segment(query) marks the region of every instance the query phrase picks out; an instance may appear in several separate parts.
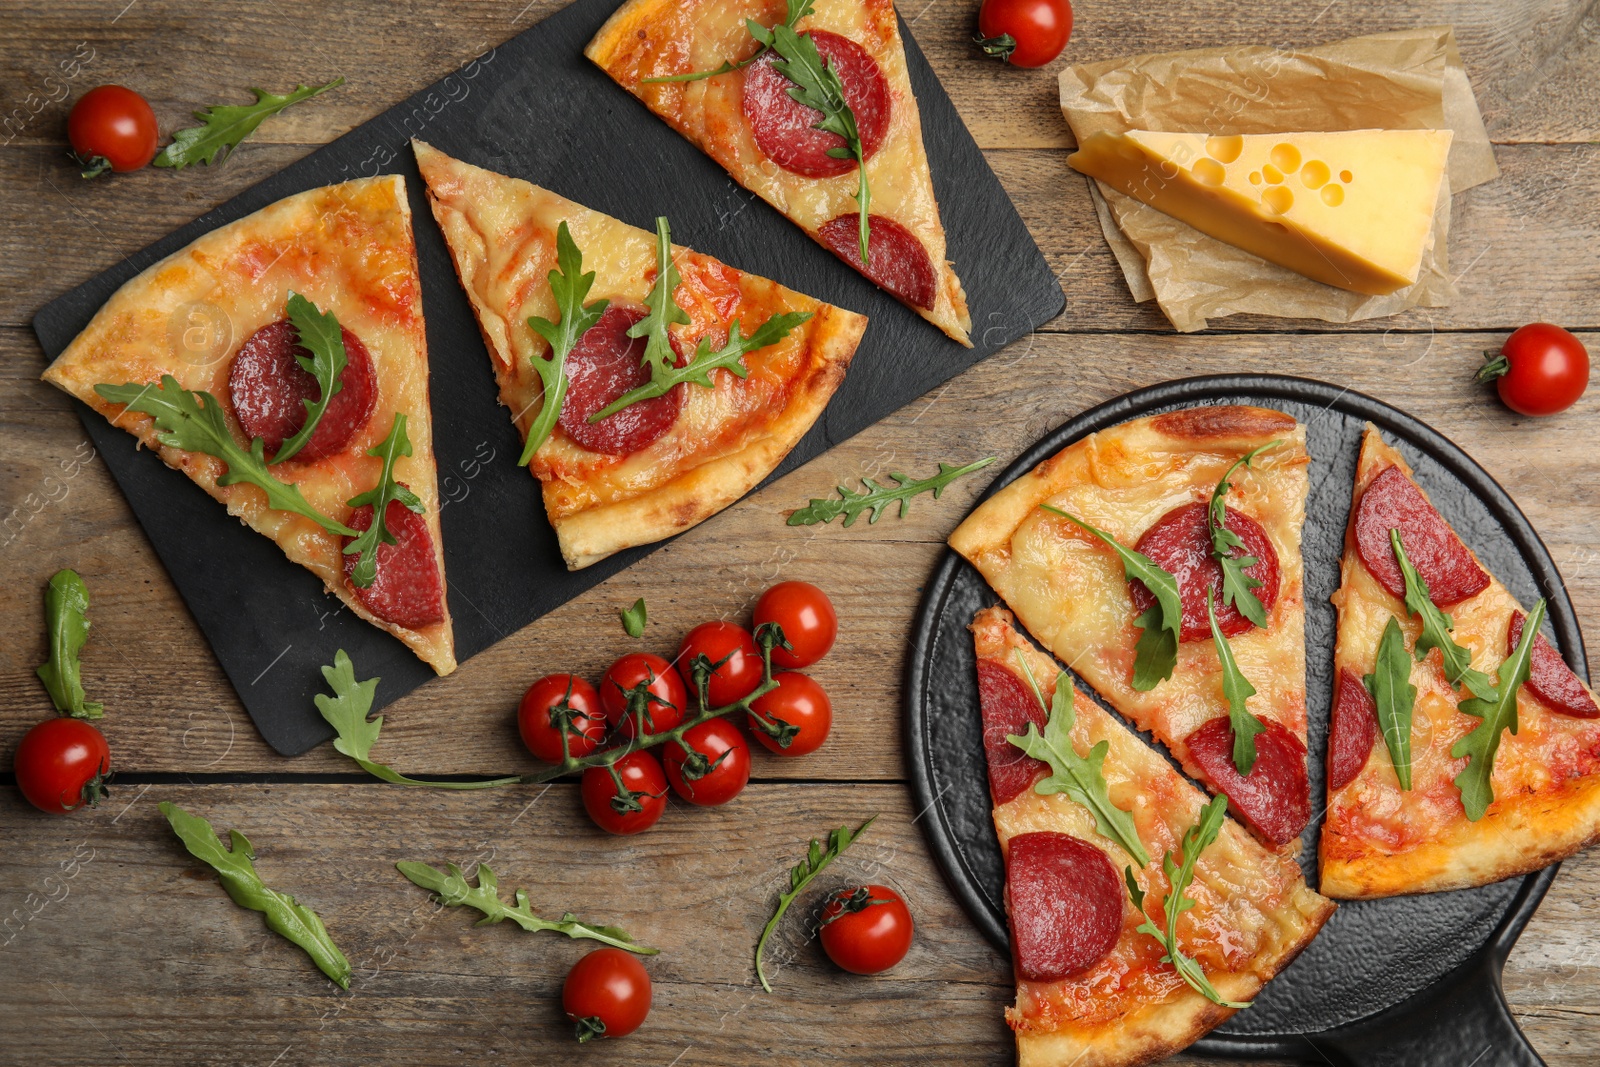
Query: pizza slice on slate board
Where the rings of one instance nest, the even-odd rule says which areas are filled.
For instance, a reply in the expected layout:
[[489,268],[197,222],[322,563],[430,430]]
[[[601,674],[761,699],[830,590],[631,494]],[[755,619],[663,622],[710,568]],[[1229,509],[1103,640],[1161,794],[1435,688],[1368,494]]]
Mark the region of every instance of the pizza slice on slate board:
[[970,346],[971,321],[961,283],[950,264],[894,7],[891,0],[751,0],[740,4],[709,0],[631,0],[621,6],[586,48],[586,55],[666,122],[726,168],[736,181],[774,206],[835,254],[963,345]]
[[976,566],[1031,633],[1097,690],[1114,708],[1167,745],[1187,772],[1230,800],[1234,811],[1261,840],[1276,848],[1295,842],[1310,818],[1306,744],[1303,572],[1300,541],[1308,486],[1304,428],[1287,414],[1262,408],[1217,406],[1181,410],[1131,421],[1075,442],[982,503],[952,534],[948,543]]
[[[1006,860],[1006,898],[1017,983],[1017,1003],[1007,1013],[1023,1067],[1142,1064],[1187,1047],[1246,1003],[1314,938],[1336,906],[1307,887],[1295,861],[1258,843],[1173,770],[1164,758],[1081,693],[1074,700],[1068,675],[1015,631],[1009,611],[989,607],[972,622],[994,822]],[[1125,881],[1131,877],[1138,888],[1139,904]]]
[[546,509],[569,569],[584,568],[624,548],[656,541],[686,530],[728,506],[764,479],[811,427],[842,380],[868,320],[672,244],[665,218],[654,236],[529,183],[472,166],[417,141],[415,149],[433,209],[481,326],[504,403],[525,439],[524,461],[541,481]]
[[321,579],[353,612],[401,640],[440,675],[456,668],[447,598],[432,438],[427,350],[411,218],[403,177],[383,176],[307,190],[212,231],[124,283],[43,376],[132,434]]
[[1538,631],[1544,604],[1527,614],[1503,585],[1491,576],[1418,486],[1406,461],[1369,424],[1361,453],[1335,604],[1338,609],[1335,689],[1328,757],[1329,806],[1320,844],[1321,885],[1332,897],[1361,898],[1472,887],[1533,871],[1574,853],[1600,837],[1600,708],[1594,695]]

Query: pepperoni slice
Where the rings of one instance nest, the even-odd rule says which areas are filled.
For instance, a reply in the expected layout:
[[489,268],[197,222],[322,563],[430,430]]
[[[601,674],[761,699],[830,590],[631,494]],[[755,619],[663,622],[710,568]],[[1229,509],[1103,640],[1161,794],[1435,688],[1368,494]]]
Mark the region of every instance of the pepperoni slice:
[[[1543,635],[1535,635],[1527,688],[1553,711],[1578,718],[1600,718],[1600,706],[1561,656]],[[1525,617],[1521,611],[1514,611],[1509,628],[1506,654],[1510,655],[1521,640]]]
[[[286,318],[263,326],[244,342],[234,357],[229,376],[229,387],[235,412],[247,436],[262,438],[269,455],[303,427],[307,414],[304,401],[320,399],[320,389],[314,376],[296,363],[296,354],[310,359],[310,352],[297,344],[298,332]],[[340,377],[341,389],[335,394],[305,446],[290,461],[314,462],[343,451],[370,418],[377,398],[371,358],[362,341],[347,328],[340,327],[348,363]]]
[[[1222,567],[1211,553],[1211,542],[1206,519],[1208,503],[1194,502],[1171,510],[1142,535],[1135,548],[1177,579],[1183,607],[1180,641],[1210,640],[1211,634],[1206,606],[1208,589],[1214,591],[1214,606],[1220,630],[1228,637],[1243,633],[1255,625],[1221,597]],[[1263,583],[1253,591],[1269,614],[1280,591],[1280,562],[1270,538],[1258,522],[1241,512],[1226,510],[1223,525],[1243,540],[1245,547],[1243,554],[1253,556],[1259,561],[1244,572]],[[1141,615],[1157,602],[1141,582],[1133,581],[1129,588],[1136,615]]]
[[1122,928],[1124,885],[1112,863],[1101,850],[1069,834],[1036,831],[1011,837],[1006,849],[1007,894],[1017,969],[1023,979],[1042,982],[1057,981],[1081,972],[1101,961],[1114,948]]
[[1232,757],[1234,735],[1230,721],[1226,716],[1209,720],[1189,736],[1186,743],[1194,759],[1209,780],[1229,798],[1232,808],[1259,837],[1277,847],[1297,838],[1310,819],[1309,785],[1306,770],[1306,748],[1289,730],[1274,720],[1264,719],[1265,730],[1254,738],[1258,757],[1248,776],[1239,776]]
[[1342,668],[1338,676],[1330,724],[1327,761],[1327,787],[1330,793],[1340,790],[1356,778],[1365,765],[1379,736],[1375,702],[1360,677],[1347,668]]
[[[843,136],[814,128],[823,118],[823,113],[794,99],[789,93],[796,85],[773,65],[777,55],[769,50],[747,70],[743,89],[742,108],[759,149],[782,168],[807,177],[830,177],[846,173],[857,167],[853,157],[839,158],[828,153],[846,146]],[[891,96],[888,84],[872,55],[854,41],[823,29],[808,31],[820,55],[839,76],[861,138],[864,157],[870,159],[883,142],[888,130],[891,111]]]
[[1405,597],[1404,578],[1392,547],[1390,530],[1399,529],[1408,559],[1428,585],[1431,599],[1444,608],[1476,595],[1489,585],[1490,579],[1452,529],[1413,482],[1396,466],[1389,466],[1369,483],[1357,507],[1355,522],[1355,544],[1363,564],[1384,589],[1397,598]]
[[875,214],[869,215],[869,251],[867,264],[863,267],[860,255],[858,214],[851,213],[834,218],[820,228],[817,234],[822,242],[838,256],[882,288],[910,305],[928,310],[933,309],[937,292],[937,281],[932,261],[918,238],[894,220]]
[[[589,417],[629,390],[649,382],[650,372],[642,363],[647,340],[627,337],[627,331],[648,315],[644,309],[610,305],[567,356],[566,367],[569,383],[558,424],[575,443],[591,452],[624,456],[646,448],[669,431],[685,402],[684,386],[678,385],[662,396],[634,403],[596,423],[588,422]],[[680,366],[685,363],[685,354],[675,339],[672,344]]]
[[1043,730],[1047,720],[1047,713],[1026,683],[1008,668],[992,661],[980,659],[977,664],[984,744],[988,765],[991,790],[995,805],[1003,804],[1018,796],[1049,771],[1048,765],[1025,754],[1007,740],[1007,736],[1024,734],[1030,721]]
[[[385,522],[387,530],[397,539],[395,544],[380,544],[377,550],[377,570],[374,582],[366,588],[356,586],[348,580],[359,558],[358,554],[346,554],[343,558],[347,583],[360,603],[375,616],[401,627],[416,630],[443,620],[443,583],[437,564],[433,542],[425,518],[396,501],[390,501],[386,510]],[[356,509],[346,521],[356,531],[366,531],[372,523],[373,508],[368,505]],[[347,546],[353,538],[344,538]]]

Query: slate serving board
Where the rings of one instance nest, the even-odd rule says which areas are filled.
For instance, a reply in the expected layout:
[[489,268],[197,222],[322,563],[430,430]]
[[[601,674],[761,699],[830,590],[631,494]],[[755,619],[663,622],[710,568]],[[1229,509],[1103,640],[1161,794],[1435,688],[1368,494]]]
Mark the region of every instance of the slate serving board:
[[[417,136],[468,162],[533,182],[648,230],[657,214],[669,214],[678,242],[871,318],[846,380],[823,416],[775,472],[778,477],[846,439],[1060,313],[1065,297],[1030,235],[903,22],[901,28],[952,258],[969,297],[976,348],[964,349],[846,267],[654,116],[581,55],[619,0],[579,1],[39,310],[33,325],[48,356],[57,356],[122,282],[205,232],[303,189],[380,173],[405,174],[414,216],[431,363],[431,388],[449,591],[458,659],[462,662],[659,547],[644,545],[574,574],[564,569],[533,478],[515,463],[521,445],[506,411],[499,406],[487,353],[428,207],[408,141]],[[310,700],[324,686],[318,670],[341,647],[350,653],[361,677],[381,676],[374,707],[379,709],[432,678],[432,672],[394,639],[345,611],[313,575],[286,560],[274,544],[233,520],[198,488],[83,405],[83,422],[263,737],[282,754],[297,755],[333,735]]]

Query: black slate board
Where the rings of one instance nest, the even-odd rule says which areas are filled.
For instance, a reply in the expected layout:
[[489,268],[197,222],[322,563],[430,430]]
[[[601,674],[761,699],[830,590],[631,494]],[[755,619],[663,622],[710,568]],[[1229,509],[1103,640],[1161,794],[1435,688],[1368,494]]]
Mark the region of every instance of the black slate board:
[[[904,24],[901,28],[949,246],[971,304],[976,349],[965,350],[843,265],[654,116],[581,55],[619,0],[579,0],[423,91],[42,308],[33,324],[47,355],[57,356],[122,282],[205,232],[306,188],[382,173],[405,174],[413,210],[425,305],[448,583],[458,659],[462,662],[660,546],[636,548],[575,574],[564,569],[533,478],[515,464],[520,442],[497,396],[480,334],[428,208],[408,141],[416,136],[468,162],[534,182],[647,230],[657,214],[669,214],[678,242],[872,319],[849,373],[825,414],[773,475],[778,477],[846,439],[1061,312],[1065,298],[1041,254]],[[265,740],[284,755],[299,754],[333,735],[310,700],[323,687],[318,668],[344,647],[363,677],[382,676],[374,705],[380,708],[434,677],[402,644],[345,611],[311,574],[288,562],[273,544],[234,521],[204,493],[84,406],[84,423]]]

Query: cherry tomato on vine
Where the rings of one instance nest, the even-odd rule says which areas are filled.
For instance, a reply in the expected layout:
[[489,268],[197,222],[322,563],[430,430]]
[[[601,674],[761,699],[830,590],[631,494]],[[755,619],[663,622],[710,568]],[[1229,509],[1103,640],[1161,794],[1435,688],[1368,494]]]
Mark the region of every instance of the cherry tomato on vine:
[[137,170],[147,165],[156,154],[159,130],[155,115],[147,101],[138,93],[118,85],[103,85],[89,91],[74,104],[68,116],[68,140],[84,168],[83,177],[95,177],[107,170],[122,172]]
[[877,974],[892,968],[904,958],[911,945],[914,927],[911,916],[902,898],[893,890],[880,885],[841,888],[829,897],[820,915],[822,945],[830,958],[844,970],[861,975]]
[[524,744],[535,757],[550,763],[559,763],[562,759],[562,732],[553,718],[553,712],[564,705],[572,711],[567,736],[569,751],[575,757],[585,756],[597,749],[608,729],[598,693],[588,681],[570,674],[552,674],[538,680],[530,686],[520,701],[518,712],[518,729]]
[[29,730],[17,747],[14,762],[16,783],[25,797],[39,809],[51,813],[66,813],[85,805],[94,806],[105,793],[104,780],[110,771],[109,746],[99,730],[81,719],[61,717],[42,721]]
[[[688,751],[677,742],[668,742],[664,755],[665,772],[675,792],[684,800],[700,806],[715,806],[727,803],[739,794],[748,782],[751,768],[750,749],[736,725],[722,718],[715,718],[687,730],[683,740],[701,759],[692,760]],[[697,770],[700,776],[692,777]]]
[[827,594],[817,586],[801,581],[784,581],[773,586],[763,593],[754,610],[753,621],[756,626],[769,622],[778,623],[792,648],[773,647],[772,660],[775,665],[790,669],[810,666],[824,657],[834,644],[838,630],[837,614]]
[[986,53],[1019,67],[1034,68],[1050,62],[1062,52],[1071,35],[1073,16],[1070,0],[984,0],[979,15],[979,43]]
[[647,732],[660,732],[674,728],[682,721],[687,705],[688,694],[678,674],[666,660],[653,654],[640,652],[623,655],[609,667],[600,685],[601,708],[608,723],[626,738],[634,738],[636,731],[634,717],[629,714],[628,693],[641,685],[647,685],[648,699],[644,702]]
[[740,701],[759,686],[763,678],[763,664],[759,649],[750,631],[727,621],[712,621],[697,626],[686,635],[680,647],[677,668],[686,685],[693,689],[691,666],[696,655],[705,655],[712,664],[720,664],[711,675],[708,687],[709,703],[716,708]]
[[1558,326],[1545,323],[1533,323],[1520,328],[1510,335],[1499,353],[1485,353],[1486,362],[1477,375],[1479,382],[1495,381],[1501,400],[1514,411],[1528,416],[1547,416],[1566,410],[1581,397],[1588,384],[1589,360],[1586,348],[1572,333]]
[[615,781],[605,766],[590,767],[584,770],[581,780],[581,794],[586,811],[597,826],[611,834],[632,835],[648,829],[658,821],[665,809],[668,784],[660,763],[651,752],[642,750],[630,753],[619,759],[614,766],[620,777],[625,797],[619,795]]
[[588,953],[573,966],[564,982],[562,997],[564,1011],[575,1024],[577,1039],[582,1043],[596,1037],[613,1038],[632,1034],[645,1020],[651,1007],[652,988],[648,973],[635,955],[618,948],[602,947]]
[[752,702],[752,710],[769,719],[781,720],[799,729],[785,748],[778,740],[760,729],[755,713],[749,716],[750,728],[756,739],[772,752],[781,756],[800,756],[814,751],[824,743],[831,729],[832,719],[831,701],[822,686],[809,676],[795,672],[779,672],[773,676],[779,687]]

